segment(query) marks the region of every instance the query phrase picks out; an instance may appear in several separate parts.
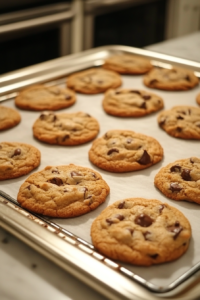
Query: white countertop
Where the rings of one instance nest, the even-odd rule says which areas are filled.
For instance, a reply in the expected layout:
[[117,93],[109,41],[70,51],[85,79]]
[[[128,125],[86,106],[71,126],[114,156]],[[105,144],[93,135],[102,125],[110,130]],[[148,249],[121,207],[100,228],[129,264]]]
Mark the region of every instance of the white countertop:
[[[81,300],[85,299],[90,300],[107,299],[75,278],[35,251],[7,232],[0,228],[0,263],[1,267],[0,272],[0,300],[30,300],[34,299],[47,300],[59,300],[66,300],[70,299],[77,300]],[[147,49],[197,61],[200,61],[200,32],[196,32],[196,33],[186,36],[146,47]]]

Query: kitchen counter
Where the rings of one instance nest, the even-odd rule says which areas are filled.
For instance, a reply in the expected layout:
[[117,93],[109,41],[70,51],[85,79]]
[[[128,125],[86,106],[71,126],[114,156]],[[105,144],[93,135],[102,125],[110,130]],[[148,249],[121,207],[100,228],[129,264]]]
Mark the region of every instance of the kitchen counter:
[[[107,299],[75,278],[35,251],[7,232],[0,228],[0,262],[1,266],[0,279],[0,300],[31,300],[33,299],[48,300],[54,299],[65,300],[71,299],[76,300],[84,300],[82,299],[92,300]],[[200,62],[200,32],[196,32],[196,33],[186,36],[150,46],[145,48],[150,50],[193,60]]]

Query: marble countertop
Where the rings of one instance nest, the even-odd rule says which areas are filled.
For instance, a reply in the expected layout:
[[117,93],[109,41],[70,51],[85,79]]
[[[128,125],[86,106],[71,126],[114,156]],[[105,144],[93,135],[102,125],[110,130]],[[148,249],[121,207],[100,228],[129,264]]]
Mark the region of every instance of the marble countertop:
[[[32,300],[36,299],[45,300],[57,299],[62,300],[66,300],[70,299],[77,300],[81,300],[85,299],[92,300],[106,300],[106,298],[69,274],[41,255],[1,228],[0,229],[0,263],[1,267],[0,276],[0,300]],[[193,33],[193,34],[146,47],[147,49],[184,58],[200,62],[200,32]]]

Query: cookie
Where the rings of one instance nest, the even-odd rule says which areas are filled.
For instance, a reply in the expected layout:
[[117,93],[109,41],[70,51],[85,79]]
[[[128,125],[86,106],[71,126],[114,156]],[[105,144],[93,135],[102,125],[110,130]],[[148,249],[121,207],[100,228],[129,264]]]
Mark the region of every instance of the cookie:
[[112,70],[117,72],[121,74],[139,74],[144,74],[151,70],[153,66],[149,60],[145,58],[134,55],[128,54],[122,54],[120,55],[114,55],[106,59],[104,65],[102,66],[106,69]]
[[163,108],[164,104],[162,98],[155,94],[146,91],[140,90],[125,89],[115,90],[111,89],[106,92],[102,105],[105,112],[111,115],[122,117],[141,117],[157,111]]
[[91,232],[92,241],[96,249],[101,253],[112,259],[132,264],[146,266],[172,261],[180,257],[188,248],[191,235],[191,227],[189,222],[183,214],[177,209],[165,203],[155,200],[149,200],[141,198],[131,198],[118,201],[106,208],[95,220],[92,225]]
[[32,86],[20,92],[18,96],[16,97],[15,101],[15,105],[20,108],[26,110],[40,111],[47,110],[57,110],[61,109],[66,108],[74,104],[76,100],[76,97],[74,91],[65,88],[61,88],[57,86],[53,86],[35,85],[37,86]]
[[200,93],[199,93],[196,98],[196,101],[199,106],[200,104]]
[[106,133],[103,137],[99,138],[94,141],[90,150],[89,151],[89,158],[92,163],[102,169],[112,172],[117,172],[117,173],[140,170],[147,168],[160,161],[163,157],[163,150],[161,146],[158,141],[151,137],[138,133],[132,131],[124,130],[111,130]]
[[161,169],[155,177],[154,182],[156,187],[167,197],[174,200],[184,200],[200,204],[200,159],[196,157],[190,157],[192,158],[178,160],[174,162],[169,164]]
[[115,72],[107,70],[105,70],[101,68],[93,68],[88,70],[79,72],[72,75],[68,77],[67,82],[67,86],[72,89],[78,92],[86,94],[93,94],[102,93],[109,89],[110,88],[115,88],[120,87],[122,83],[120,75]]
[[19,177],[25,175],[30,172],[34,169],[40,164],[40,160],[41,156],[40,151],[36,148],[34,146],[22,143],[12,142],[1,142],[0,145],[0,180],[10,179]]
[[59,113],[59,114],[44,112],[40,116],[35,122],[33,126],[33,132],[34,136],[39,140],[50,144],[65,145],[79,145],[87,142],[95,138],[99,131],[99,125],[96,119],[90,116],[89,114],[81,112],[73,113]]
[[91,169],[71,164],[70,165],[60,166],[48,166],[43,170],[33,174],[27,178],[25,182],[21,186],[17,198],[22,207],[33,212],[52,217],[57,217],[66,218],[80,216],[93,210],[106,200],[106,198],[109,193],[109,187],[106,182],[102,179],[101,175]]
[[191,89],[197,85],[198,85],[199,81],[192,71],[189,70],[176,67],[171,68],[173,69],[168,69],[156,68],[152,69],[144,78],[144,83],[147,87],[152,88],[164,90],[174,91],[183,90],[187,90]]
[[199,140],[200,138],[200,108],[189,106],[175,106],[169,110],[163,111],[159,114],[157,120],[160,127],[164,130],[170,135],[177,138],[186,139],[195,139]]
[[0,106],[0,131],[3,130],[11,128],[15,126],[20,123],[21,119],[21,117],[19,113],[15,110],[11,108],[3,106]]

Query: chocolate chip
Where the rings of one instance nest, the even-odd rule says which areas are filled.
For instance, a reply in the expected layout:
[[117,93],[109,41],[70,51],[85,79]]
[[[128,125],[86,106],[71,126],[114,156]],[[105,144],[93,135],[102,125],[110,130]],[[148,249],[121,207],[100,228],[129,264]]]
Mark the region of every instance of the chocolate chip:
[[134,231],[132,228],[127,228],[127,229],[130,233],[132,235]]
[[62,139],[63,142],[69,138],[70,138],[70,135],[68,134],[66,134]]
[[146,108],[146,102],[143,102],[140,107],[141,108],[147,109]]
[[72,171],[71,173],[71,177],[82,176],[81,174],[75,171]]
[[148,100],[152,97],[149,95],[144,95],[141,97],[145,100]]
[[105,82],[102,80],[98,80],[97,83],[99,84],[103,84]]
[[180,225],[180,224],[177,220],[174,225],[170,226],[167,227],[167,230],[174,233],[174,237],[173,235],[174,240],[175,240],[183,229]]
[[178,192],[182,190],[183,189],[179,184],[174,182],[175,183],[171,183],[170,186],[170,190],[173,192]]
[[148,83],[151,85],[153,85],[159,81],[157,79],[153,79]]
[[69,189],[65,188],[62,190],[65,192],[69,192]]
[[184,241],[183,246],[186,246],[188,244],[185,242]]
[[146,165],[150,163],[151,161],[151,159],[147,151],[145,149],[143,153],[143,154],[139,160],[138,159],[138,163],[142,165]]
[[85,200],[86,198],[86,192],[89,190],[85,187],[83,187],[84,197]]
[[177,119],[183,120],[184,118],[183,117],[179,115],[178,117],[177,115]]
[[108,218],[110,219],[106,219],[106,222],[110,224],[108,225],[112,225],[114,223],[112,219]]
[[188,74],[185,78],[186,80],[190,82],[191,80],[190,76]]
[[69,95],[65,95],[65,99],[68,100],[69,100],[73,97]]
[[119,94],[124,93],[121,91],[117,91],[114,93]]
[[0,145],[0,149],[2,149],[2,145]]
[[94,178],[97,178],[95,173],[91,172],[93,173],[91,173]]
[[115,148],[111,148],[107,153],[107,155],[110,155],[115,152],[118,153],[119,153],[119,150]]
[[57,120],[57,118],[55,114],[51,113],[43,113],[40,115],[40,119],[43,120],[44,120],[48,117],[51,116],[52,118],[52,120],[53,122]]
[[143,214],[141,214],[135,218],[135,223],[141,226],[142,227],[148,227],[153,223],[153,219],[147,215],[142,213]]
[[118,208],[120,209],[124,208],[125,202],[124,201],[120,203],[119,202]]
[[190,158],[190,162],[193,164],[195,162],[193,158]]
[[165,204],[164,206],[163,204],[159,206],[159,211],[161,214],[162,210],[165,208]]
[[181,166],[177,165],[175,165],[171,167],[170,170],[172,172],[180,172],[181,170]]
[[188,169],[183,169],[181,173],[181,177],[186,181],[191,181],[190,172],[192,171]]
[[21,150],[22,149],[19,148],[15,149],[15,150],[12,156],[11,155],[11,159],[13,157],[21,154]]
[[134,140],[130,138],[129,138],[125,141],[129,144],[132,144],[130,143]]
[[182,128],[178,126],[177,128],[176,128],[178,132],[181,132],[182,130]]
[[124,220],[125,217],[123,215],[119,214],[118,214],[114,216],[116,217],[115,218],[119,219],[120,221]]
[[133,93],[141,95],[140,91],[136,90],[131,90],[130,93]]
[[144,232],[143,231],[143,235],[145,239],[146,240],[151,240],[147,237],[152,233],[148,231]]
[[58,178],[59,177],[55,177],[51,179],[50,178],[49,182],[56,185],[60,186],[64,184],[63,183],[62,179]]
[[200,128],[200,122],[197,122],[195,125]]
[[31,189],[31,187],[30,189],[31,185],[29,185],[26,187],[29,191]]
[[55,173],[60,174],[58,170],[59,169],[54,169],[53,168],[52,173]]
[[150,257],[154,259],[155,259],[160,255],[158,254],[149,254]]
[[159,125],[162,126],[165,124],[166,118],[162,117],[161,118],[159,122]]

